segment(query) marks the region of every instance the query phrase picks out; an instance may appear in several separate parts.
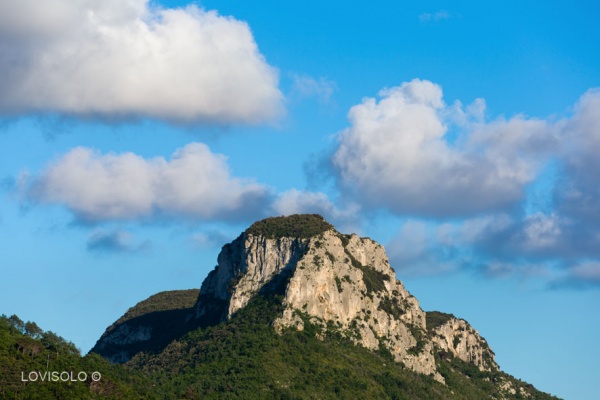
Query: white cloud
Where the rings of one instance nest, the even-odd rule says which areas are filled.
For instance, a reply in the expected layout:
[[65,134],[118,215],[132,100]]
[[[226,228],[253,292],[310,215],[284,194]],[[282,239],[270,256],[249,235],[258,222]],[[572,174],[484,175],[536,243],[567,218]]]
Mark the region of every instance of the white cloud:
[[278,78],[276,70],[268,65],[258,49],[248,25],[231,17],[220,16],[214,11],[206,11],[192,5],[185,8],[165,9],[150,7],[147,0],[71,1],[66,0],[22,1],[0,0],[0,114],[11,115],[49,112],[75,116],[116,118],[149,117],[180,123],[253,123],[270,121],[282,112],[282,95],[278,88]]
[[556,186],[555,199],[559,210],[565,214],[584,223],[600,223],[600,162],[598,151],[600,147],[600,90],[589,90],[582,96],[574,108],[574,115],[569,119],[563,122],[562,129],[564,137],[561,145],[562,173]]
[[292,74],[293,81],[292,92],[301,97],[308,97],[315,96],[323,103],[327,103],[336,88],[335,83],[325,78],[321,77],[317,79],[307,75]]
[[[501,119],[488,124],[481,122],[483,102],[479,100],[464,111],[459,103],[448,108],[443,101],[441,87],[429,81],[415,80],[380,92],[381,99],[365,98],[362,103],[351,108],[349,115],[351,126],[338,136],[339,145],[331,160],[338,177],[338,182],[345,191],[370,206],[387,208],[395,213],[429,216],[462,216],[506,209],[514,206],[523,199],[525,185],[532,181],[554,142],[553,130],[543,121],[531,120],[518,116],[507,121]],[[452,141],[451,134],[457,136]]]
[[455,227],[444,224],[440,225],[412,219],[403,223],[398,232],[386,247],[392,266],[403,276],[413,276],[432,275],[451,272],[460,268],[467,262],[463,253],[459,256],[461,251],[459,247],[460,243],[456,240]]
[[88,239],[87,244],[87,250],[95,252],[117,253],[130,252],[135,252],[150,248],[150,243],[146,242],[139,244],[134,243],[134,236],[130,233],[124,230],[115,230],[110,232],[100,229],[93,231]]
[[586,262],[573,267],[570,271],[572,275],[580,279],[592,280],[600,285],[600,262]]
[[278,195],[273,203],[272,208],[275,215],[287,215],[307,213],[314,213],[322,215],[340,229],[348,228],[358,221],[360,209],[357,204],[349,204],[344,208],[340,208],[331,201],[326,194],[319,192],[301,191],[296,189],[292,189]]
[[202,248],[219,248],[233,239],[220,231],[212,230],[210,231],[197,233],[191,236],[191,242],[193,247]]
[[554,213],[550,214],[537,213],[517,219],[506,215],[494,215],[466,220],[460,225],[459,236],[461,241],[466,244],[474,244],[497,257],[501,255],[505,257],[538,256],[544,256],[553,257],[563,251],[566,244],[571,245],[574,240],[571,223],[567,220]]
[[549,285],[553,288],[573,288],[577,289],[600,288],[600,262],[596,260],[597,261],[584,261],[569,268],[564,275],[556,279]]
[[544,251],[552,248],[556,248],[560,245],[559,241],[562,239],[564,227],[567,224],[559,218],[556,214],[547,215],[540,213],[530,216],[525,219],[522,233],[519,238],[522,239],[521,246],[527,250],[532,251]]
[[133,153],[115,154],[101,154],[89,148],[77,147],[51,164],[34,181],[27,190],[27,197],[35,202],[64,204],[82,221],[124,220],[145,219],[165,216],[198,219],[232,219],[253,214],[262,207],[269,196],[268,189],[249,180],[232,177],[224,156],[212,153],[206,145],[199,143],[192,143],[176,151],[168,161],[161,157],[146,159]]
[[[388,246],[390,257],[403,274],[421,274],[440,273],[460,268],[474,269],[489,277],[540,278],[552,287],[598,287],[600,251],[600,159],[597,154],[600,143],[600,90],[590,90],[581,97],[568,117],[557,120],[528,118],[522,115],[485,121],[485,101],[479,99],[465,108],[459,101],[448,107],[443,101],[441,88],[430,82],[416,80],[380,93],[381,99],[366,99],[349,111],[350,127],[338,135],[338,146],[331,159],[337,181],[345,199],[358,201],[365,211],[386,209],[408,219]],[[537,206],[532,202],[541,192],[545,200]],[[443,223],[437,217],[453,218]],[[540,193],[533,190],[542,187]]]
[[335,207],[333,204],[324,193],[309,192],[292,189],[279,195],[272,206],[275,212],[281,215],[288,215],[304,213],[310,213],[329,214],[335,211]]

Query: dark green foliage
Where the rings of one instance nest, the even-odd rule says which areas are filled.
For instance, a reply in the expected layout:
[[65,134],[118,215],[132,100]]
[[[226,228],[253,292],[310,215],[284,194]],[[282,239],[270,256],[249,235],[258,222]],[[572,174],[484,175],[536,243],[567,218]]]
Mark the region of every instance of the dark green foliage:
[[453,348],[456,349],[460,342],[462,338],[462,334],[457,334],[459,335],[454,336],[453,341]]
[[320,266],[321,264],[322,259],[321,258],[319,255],[314,255],[313,260],[313,261],[316,266]]
[[439,399],[449,396],[448,389],[428,377],[405,370],[393,362],[389,353],[378,354],[353,344],[339,335],[335,335],[336,329],[333,323],[328,324],[328,334],[324,340],[317,339],[316,335],[322,328],[311,323],[306,315],[301,315],[305,328],[301,333],[291,328],[278,335],[272,327],[273,320],[283,310],[280,295],[257,296],[229,322],[191,333],[169,346],[158,356],[138,355],[129,364],[133,367],[146,371],[164,391],[166,399],[176,399],[191,393],[202,399],[236,398],[245,399],[271,399],[288,398],[293,399],[320,398],[324,399],[347,398],[379,399],[384,398],[413,399]]
[[352,266],[359,269],[363,267],[363,266],[349,251],[345,248],[344,247],[345,252],[349,259]]
[[[550,400],[558,398],[537,390],[530,384],[521,381],[501,371],[481,371],[474,365],[466,362],[454,357],[448,353],[441,351],[436,354],[436,362],[439,372],[444,378],[447,386],[453,389],[455,393],[460,393],[462,398],[476,400],[487,398],[524,399],[539,400]],[[501,393],[498,385],[504,381],[511,382],[517,393],[512,395],[505,392]],[[521,387],[529,396],[522,396],[520,389]]]
[[[198,289],[163,292],[152,296],[129,309],[126,314],[108,328],[90,352],[96,353],[115,362],[123,362],[139,352],[159,352],[174,339],[199,326],[206,326],[216,324],[221,320],[223,312],[223,302],[213,298],[205,299],[198,295]],[[116,330],[120,329],[124,324],[129,332],[144,329],[150,331],[152,335],[152,340],[134,342],[125,344],[115,343],[105,339]],[[193,307],[198,298],[211,305],[202,320],[189,319],[193,311]]]
[[160,292],[139,303],[132,307],[120,318],[114,323],[117,325],[136,317],[153,312],[191,308],[195,303],[198,297],[199,289],[191,289],[187,290],[177,290]]
[[436,311],[430,311],[426,313],[426,326],[428,332],[432,332],[438,327],[444,324],[451,319],[456,318],[453,314],[444,313]]
[[336,276],[335,279],[336,284],[338,291],[339,292],[341,293],[343,291],[342,286],[342,282],[340,278]]
[[[355,345],[340,332],[341,326],[332,322],[327,323],[327,332],[324,336],[321,326],[311,323],[308,314],[297,312],[304,323],[304,330],[285,329],[280,336],[273,328],[273,321],[283,311],[282,298],[291,271],[270,282],[261,293],[228,322],[193,330],[173,341],[159,353],[140,353],[125,365],[112,365],[94,353],[81,358],[74,346],[51,332],[42,332],[39,341],[25,334],[25,323],[19,324],[3,316],[0,321],[0,399],[212,399],[344,399],[466,399],[501,398],[496,381],[509,380],[517,389],[522,387],[534,399],[546,400],[554,398],[502,372],[482,372],[472,365],[441,352],[436,355],[439,370],[446,380],[446,387],[427,376],[412,372],[394,361],[385,344],[385,338],[380,338],[380,349],[374,352]],[[49,356],[51,370],[100,371],[103,377],[97,385],[91,382],[34,384],[21,382],[20,371],[44,370]],[[504,397],[510,399],[521,398],[518,390],[517,395]]]
[[295,214],[295,215],[267,218],[254,223],[245,232],[246,234],[259,235],[269,238],[275,239],[284,237],[299,238],[305,239],[320,235],[326,231],[335,228],[330,224],[321,216],[317,214]]
[[339,237],[342,243],[342,245],[345,249],[349,243],[349,241],[350,235],[343,234],[339,234],[338,238]]
[[376,270],[370,266],[365,266],[360,263],[347,249],[344,249],[346,254],[349,258],[352,266],[361,270],[363,274],[363,281],[367,289],[367,295],[371,297],[373,293],[380,292],[385,290],[385,286],[384,281],[389,281],[391,277],[381,272]]
[[389,315],[393,316],[399,322],[401,315],[405,313],[395,300],[386,296],[382,300],[377,308],[385,312]]
[[326,256],[328,257],[332,264],[335,262],[335,256],[328,251],[326,251]]
[[[32,322],[23,323],[16,315],[9,318],[3,315],[0,318],[0,398],[8,400],[15,399],[139,399],[156,399],[160,398],[151,389],[151,382],[140,373],[118,365],[112,365],[97,355],[80,356],[78,349],[72,344],[54,333],[44,331]],[[102,375],[98,382],[92,381],[91,374],[96,371]],[[76,378],[80,372],[85,372],[88,376],[87,380],[80,381]],[[70,375],[63,382],[59,377],[63,371]],[[55,379],[50,379],[52,372],[56,372]],[[39,374],[30,379],[30,373]],[[71,382],[70,373],[75,379]],[[40,375],[44,376],[43,381]]]
[[385,289],[384,281],[388,281],[390,279],[388,275],[382,273],[369,266],[362,266],[362,264],[359,268],[363,273],[363,282],[365,283],[367,290],[367,294],[384,291]]
[[407,350],[408,354],[418,355],[422,351],[424,347],[426,342],[425,335],[422,329],[418,326],[414,324],[409,324],[407,326],[413,336],[416,340],[416,344],[412,347]]
[[[497,373],[479,373],[466,363],[458,363],[448,355],[444,359],[437,357],[449,385],[445,386],[435,381],[430,377],[415,373],[396,363],[384,344],[385,339],[381,338],[379,351],[374,352],[355,345],[341,334],[339,326],[332,322],[327,323],[327,333],[323,336],[323,328],[310,322],[310,317],[303,312],[295,311],[304,323],[304,330],[285,329],[280,336],[273,328],[273,321],[283,310],[281,288],[286,285],[285,280],[273,283],[271,290],[256,297],[231,320],[208,328],[195,330],[167,346],[161,354],[139,354],[127,364],[131,368],[142,371],[156,384],[155,391],[165,399],[193,398],[204,399],[348,399],[465,399],[500,398],[497,387],[492,383],[480,381],[481,377],[498,377]],[[547,399],[552,398],[531,388],[532,398]]]

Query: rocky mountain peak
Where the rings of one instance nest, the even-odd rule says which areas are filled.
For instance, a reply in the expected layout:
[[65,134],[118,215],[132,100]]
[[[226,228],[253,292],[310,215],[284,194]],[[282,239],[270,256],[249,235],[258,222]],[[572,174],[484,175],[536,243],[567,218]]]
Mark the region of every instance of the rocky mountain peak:
[[389,353],[394,359],[414,371],[434,377],[437,381],[444,381],[436,366],[435,353],[459,358],[476,366],[482,371],[498,370],[493,353],[483,338],[464,321],[443,313],[424,313],[416,298],[407,291],[390,265],[384,248],[373,240],[340,233],[318,214],[270,218],[254,223],[236,239],[223,247],[218,257],[218,264],[208,275],[202,284],[196,303],[192,308],[169,314],[174,327],[167,331],[157,318],[147,323],[143,317],[117,324],[105,333],[97,345],[97,349],[111,349],[104,356],[118,362],[127,361],[136,352],[152,346],[156,332],[162,332],[159,343],[168,343],[171,337],[193,327],[213,325],[232,318],[255,297],[264,294],[277,294],[282,299],[283,311],[274,319],[273,326],[279,333],[289,329],[304,330],[308,323],[319,328],[319,336],[340,335],[366,348]]
[[[224,246],[218,258],[218,264],[203,283],[195,311],[195,318],[230,319],[255,296],[265,290],[273,290],[277,285],[283,297],[284,311],[274,324],[278,331],[288,328],[303,330],[306,322],[319,325],[324,336],[334,331],[369,349],[389,351],[397,361],[416,371],[443,380],[436,368],[434,350],[440,349],[485,369],[497,367],[493,361],[493,352],[483,352],[489,347],[472,328],[461,325],[462,320],[449,321],[432,332],[428,332],[426,315],[417,301],[396,278],[395,272],[390,265],[384,248],[369,238],[341,234],[319,215],[294,215],[287,217],[269,218],[255,223],[230,244]],[[462,335],[458,346],[453,346],[460,331]]]

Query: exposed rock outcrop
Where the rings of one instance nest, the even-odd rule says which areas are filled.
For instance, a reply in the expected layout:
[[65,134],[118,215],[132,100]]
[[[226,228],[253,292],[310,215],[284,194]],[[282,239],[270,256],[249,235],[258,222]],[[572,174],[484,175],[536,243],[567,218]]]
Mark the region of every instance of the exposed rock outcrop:
[[432,341],[438,349],[448,352],[466,362],[472,363],[482,371],[495,371],[499,369],[498,365],[494,360],[494,354],[488,345],[486,340],[480,336],[478,332],[469,325],[465,320],[456,318],[452,315],[447,321],[438,326],[430,328],[430,337]]
[[[263,293],[276,293],[282,297],[283,312],[274,319],[274,328],[279,332],[289,329],[303,330],[309,324],[320,326],[319,337],[331,334],[341,335],[368,349],[388,351],[394,359],[413,371],[431,376],[443,383],[443,378],[438,371],[435,354],[440,352],[473,364],[483,371],[498,370],[494,355],[487,343],[466,321],[438,312],[424,313],[417,300],[405,288],[390,265],[384,248],[373,240],[339,233],[319,215],[295,215],[265,219],[254,224],[232,242],[224,246],[218,257],[218,264],[203,282],[196,303],[191,307],[186,303],[175,309],[157,308],[157,300],[143,302],[107,330],[93,350],[115,362],[125,362],[139,351],[158,350],[191,329],[212,325],[232,318],[254,297]],[[148,313],[138,315],[141,308],[148,309]]]
[[206,278],[201,287],[201,296],[196,306],[196,317],[200,318],[215,310],[215,301],[225,306],[219,311],[221,319],[229,319],[239,309],[245,306],[254,295],[277,274],[291,271],[296,265],[307,249],[309,239],[283,237],[276,240],[267,238],[263,236],[244,233],[231,243],[224,246],[218,257],[218,265]]
[[[454,320],[436,328],[431,338],[427,331],[426,315],[415,298],[406,290],[391,267],[383,247],[370,239],[341,234],[318,215],[273,218],[261,221],[260,229],[250,228],[231,243],[224,246],[218,258],[218,264],[203,283],[195,313],[196,319],[212,314],[223,320],[230,318],[276,277],[285,276],[284,311],[274,324],[278,331],[288,328],[303,330],[305,322],[321,325],[324,336],[330,330],[335,330],[358,344],[370,349],[387,349],[395,359],[414,371],[433,376],[438,380],[443,381],[436,367],[434,350],[444,350],[483,369],[494,368],[493,354],[483,339],[462,320]],[[297,234],[287,235],[285,230],[272,227],[286,223],[293,226],[307,221],[322,227],[309,235]]]
[[302,314],[310,317],[326,329],[336,329],[362,346],[375,350],[382,346],[388,349],[396,359],[417,372],[436,375],[436,369],[431,344],[425,340],[425,314],[420,308],[417,300],[408,293],[400,281],[396,280],[395,273],[389,264],[383,247],[369,239],[362,239],[355,235],[344,236],[330,229],[318,237],[311,239],[307,252],[299,261],[287,287],[284,303],[286,308],[281,318],[276,321],[276,327],[294,326],[303,329]]

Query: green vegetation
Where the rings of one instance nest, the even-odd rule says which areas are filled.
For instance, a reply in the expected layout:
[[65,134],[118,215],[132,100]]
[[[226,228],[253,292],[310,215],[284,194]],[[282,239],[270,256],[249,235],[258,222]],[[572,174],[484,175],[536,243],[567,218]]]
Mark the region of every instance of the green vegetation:
[[[356,345],[341,332],[340,324],[328,323],[325,335],[321,325],[312,323],[308,314],[297,312],[304,324],[304,330],[284,329],[280,336],[273,328],[273,321],[283,310],[282,302],[288,276],[283,275],[274,280],[230,321],[192,330],[178,337],[160,351],[140,352],[125,365],[112,365],[94,353],[82,358],[74,346],[50,332],[44,332],[33,323],[24,323],[16,317],[0,317],[0,398],[5,399],[155,399],[355,399],[466,399],[499,398],[516,399],[523,398],[520,387],[534,399],[546,400],[554,398],[500,371],[482,372],[472,365],[453,358],[451,354],[442,352],[435,354],[440,372],[447,381],[444,386],[431,377],[415,373],[394,362],[381,337],[379,351],[371,351]],[[21,371],[45,371],[48,359],[50,370],[101,371],[103,379],[96,383],[89,381],[71,383],[55,382],[21,382]],[[497,382],[509,381],[517,391],[516,395],[501,393]],[[416,326],[413,333],[421,339],[424,333]],[[353,320],[354,329],[360,321]]]
[[137,304],[129,309],[120,319],[115,322],[115,325],[121,324],[128,320],[135,318],[148,313],[170,310],[183,309],[191,308],[197,301],[199,293],[199,289],[191,289],[187,290],[177,290],[160,292]]
[[344,248],[346,248],[349,243],[349,241],[350,235],[344,234],[339,234],[338,236],[340,239]]
[[389,281],[391,277],[374,269],[373,267],[360,265],[358,268],[362,271],[363,275],[363,282],[365,283],[367,290],[367,295],[372,295],[372,293],[384,291],[385,287],[384,281]]
[[399,321],[401,316],[404,312],[397,302],[387,296],[382,298],[378,308],[379,309],[394,317],[395,319]]
[[328,257],[332,264],[335,262],[335,256],[328,251],[326,251],[326,256]]
[[[384,344],[385,338],[380,338],[380,350],[374,352],[358,346],[341,334],[339,326],[329,321],[325,335],[322,326],[313,323],[307,314],[297,311],[304,324],[304,330],[286,329],[279,336],[272,327],[274,319],[284,310],[282,305],[284,280],[276,285],[272,291],[256,297],[230,321],[206,328],[196,330],[173,342],[159,354],[139,354],[127,364],[130,368],[144,372],[156,385],[157,391],[166,399],[353,399],[466,399],[498,398],[517,399],[522,395],[501,394],[495,382],[501,379],[509,380],[532,395],[532,399],[553,399],[549,395],[542,393],[502,372],[481,372],[474,366],[453,358],[448,354],[436,356],[447,385],[442,385],[431,377],[415,373],[396,363]],[[416,336],[423,340],[424,332],[414,326]]]
[[[441,351],[436,354],[436,362],[439,367],[439,372],[443,376],[448,387],[452,387],[455,393],[460,393],[467,399],[499,398],[516,399],[544,400],[557,399],[557,398],[548,394],[538,391],[531,385],[515,378],[510,375],[500,371],[481,371],[474,365],[463,361],[458,358],[454,358],[451,354]],[[499,382],[509,382],[515,390],[516,394],[510,394],[505,391],[503,393],[499,388]]]
[[389,281],[391,277],[377,270],[370,266],[365,266],[361,263],[344,247],[345,252],[349,259],[352,266],[356,268],[361,270],[363,274],[363,281],[367,289],[367,294],[370,298],[376,292],[380,292],[385,290],[385,286],[384,281]]
[[459,345],[461,340],[463,336],[462,334],[457,334],[459,335],[454,336],[453,341],[453,348],[456,349],[458,345]]
[[296,399],[315,398],[330,399],[345,398],[352,399],[358,397],[368,399],[394,398],[403,399],[428,399],[445,398],[450,394],[449,390],[429,377],[408,371],[393,363],[389,356],[372,352],[354,344],[340,335],[328,335],[323,341],[316,338],[322,329],[303,317],[304,329],[301,333],[291,328],[278,335],[271,326],[276,315],[282,311],[281,296],[274,295],[267,297],[257,297],[232,320],[207,329],[193,332],[169,346],[159,355],[138,355],[129,363],[131,367],[145,371],[169,394],[164,398],[173,399],[183,397],[209,399],[235,398],[246,399]]
[[[369,319],[378,323],[368,310],[364,319],[354,318],[346,328],[339,322],[326,321],[306,314],[307,304],[293,313],[302,320],[303,330],[284,328],[278,333],[274,328],[275,319],[284,311],[283,298],[294,270],[292,266],[275,275],[244,308],[240,309],[229,321],[222,322],[228,306],[225,300],[199,294],[197,289],[159,293],[137,304],[111,326],[88,355],[82,358],[76,346],[51,332],[45,332],[33,322],[24,322],[16,316],[0,316],[0,399],[7,399],[247,399],[455,399],[462,400],[530,398],[544,400],[554,398],[500,371],[483,372],[474,366],[438,349],[435,355],[439,373],[445,378],[445,385],[428,376],[416,373],[395,361],[387,344],[388,338],[376,336],[380,347],[373,352],[354,343],[362,339],[361,330]],[[322,247],[322,232],[334,228],[318,215],[295,215],[267,219],[253,224],[245,233],[269,237],[316,238],[315,246]],[[350,236],[339,234],[347,256],[345,261],[361,271],[367,297],[384,290],[389,276],[359,262],[349,251]],[[406,351],[415,355],[422,352],[433,330],[454,316],[430,311],[426,316],[428,333],[415,323],[407,326],[416,340],[415,345]],[[86,379],[70,382],[24,381],[29,373],[45,371],[86,372]],[[401,304],[384,295],[378,307],[398,320],[410,304],[405,298]],[[136,341],[101,340],[116,331],[122,339],[133,333],[144,338]],[[348,274],[334,279],[338,290],[342,291],[343,282],[354,283]],[[328,260],[315,254],[312,259],[317,266]],[[93,381],[90,374],[96,370],[102,374],[100,381]],[[507,381],[516,392],[512,394],[501,388]],[[111,364],[99,355],[121,362],[130,359],[125,364]],[[192,318],[197,300],[201,318]],[[332,263],[336,259],[330,252],[324,254]],[[489,349],[483,356],[491,359],[494,355]],[[223,251],[233,251],[232,244],[224,246]]]
[[[4,315],[0,317],[0,398],[7,400],[16,399],[139,399],[156,399],[161,398],[150,389],[152,384],[143,374],[120,365],[113,365],[96,354],[81,357],[77,348],[71,343],[50,331],[44,331],[32,322],[24,322],[14,315],[10,317]],[[98,371],[102,377],[97,381],[92,380],[92,373]]]
[[313,257],[313,261],[316,266],[319,267],[322,265],[322,260],[320,256],[318,255],[314,255]]
[[339,293],[340,291],[340,294],[343,290],[342,286],[342,282],[340,278],[336,276],[335,279],[336,285]]
[[269,238],[275,239],[284,237],[299,238],[304,239],[313,237],[321,234],[330,229],[335,228],[330,224],[321,216],[317,214],[295,214],[295,215],[267,218],[256,222],[249,227],[245,232],[246,234],[259,235]]
[[[188,321],[189,316],[193,313],[193,307],[199,296],[199,289],[190,289],[165,292],[158,293],[130,308],[125,315],[111,325],[107,329],[91,351],[100,355],[114,362],[123,362],[139,352],[144,351],[159,352],[174,339],[202,325],[206,326],[219,321],[222,311],[218,306],[217,300],[211,298],[207,301],[213,305],[214,312],[206,316],[206,321]],[[121,331],[128,332],[146,332],[151,335],[152,340],[142,341],[136,341],[129,343],[120,343],[106,339],[108,335]]]
[[451,314],[434,311],[430,311],[426,313],[426,323],[427,329],[429,333],[433,332],[436,328],[444,324],[453,318],[457,318]]
[[416,340],[416,344],[412,347],[406,351],[410,354],[417,355],[421,353],[426,343],[426,339],[423,330],[418,326],[414,324],[409,324],[408,327],[412,335]]

